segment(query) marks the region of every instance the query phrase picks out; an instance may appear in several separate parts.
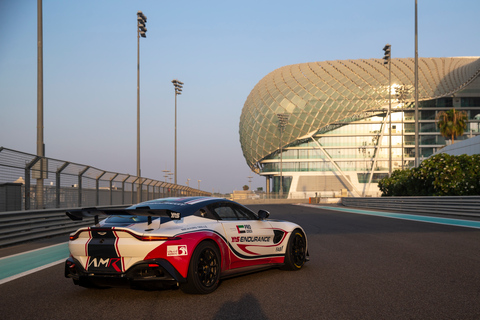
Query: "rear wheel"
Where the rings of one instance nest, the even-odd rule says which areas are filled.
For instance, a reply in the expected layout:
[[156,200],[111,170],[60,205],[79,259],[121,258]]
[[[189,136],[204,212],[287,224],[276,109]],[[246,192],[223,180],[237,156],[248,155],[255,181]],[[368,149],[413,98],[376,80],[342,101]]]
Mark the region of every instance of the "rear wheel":
[[221,267],[221,256],[217,247],[213,242],[206,241],[199,244],[192,255],[188,271],[187,282],[181,285],[181,289],[186,293],[201,294],[207,294],[213,292],[218,287]]
[[305,236],[301,230],[295,229],[292,233],[289,239],[285,256],[284,269],[289,270],[300,270],[303,266],[306,260],[306,240]]

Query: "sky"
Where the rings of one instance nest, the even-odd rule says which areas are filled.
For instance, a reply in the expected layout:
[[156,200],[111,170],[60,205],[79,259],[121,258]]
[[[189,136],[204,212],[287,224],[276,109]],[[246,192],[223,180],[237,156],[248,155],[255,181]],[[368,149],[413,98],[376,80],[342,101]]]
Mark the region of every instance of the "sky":
[[[392,44],[392,58],[414,57],[414,0],[385,1],[369,0],[319,1],[249,0],[235,1],[85,0],[79,1],[43,0],[44,140],[46,157],[92,166],[104,170],[135,175],[137,168],[137,11],[141,10],[147,17],[147,37],[140,40],[141,176],[164,181],[164,170],[174,171],[175,96],[172,79],[184,82],[183,94],[177,99],[177,184],[198,188],[210,192],[229,193],[248,185],[255,190],[266,185],[264,178],[252,172],[247,165],[239,141],[239,121],[243,106],[251,90],[267,74],[282,66],[307,62],[350,59],[382,58],[384,44]],[[0,0],[0,146],[36,155],[37,97],[37,0]],[[420,57],[480,56],[480,44],[478,40],[480,0],[418,0],[418,40]]]

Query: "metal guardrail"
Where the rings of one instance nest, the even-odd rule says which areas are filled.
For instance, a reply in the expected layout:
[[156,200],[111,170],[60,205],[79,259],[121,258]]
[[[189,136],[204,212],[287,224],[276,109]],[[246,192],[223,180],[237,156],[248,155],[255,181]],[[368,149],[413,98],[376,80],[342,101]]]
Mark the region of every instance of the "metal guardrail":
[[435,214],[463,216],[480,217],[480,196],[444,196],[440,197],[377,197],[379,198],[370,197],[342,198],[341,202],[344,206],[384,210],[393,210],[402,212]]
[[[64,235],[71,233],[81,227],[94,225],[94,219],[90,218],[79,221],[73,221],[65,215],[66,209],[50,209],[48,210],[12,211],[4,212],[0,212],[0,247],[53,236]],[[109,206],[104,208],[124,208],[127,206]]]

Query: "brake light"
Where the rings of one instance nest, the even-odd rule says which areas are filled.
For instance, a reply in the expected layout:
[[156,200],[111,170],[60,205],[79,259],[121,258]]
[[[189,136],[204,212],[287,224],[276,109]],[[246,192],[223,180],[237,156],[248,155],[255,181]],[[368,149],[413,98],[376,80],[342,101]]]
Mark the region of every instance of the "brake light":
[[[121,232],[123,232],[127,233],[132,236],[141,241],[161,241],[174,240],[178,240],[182,238],[178,237],[159,236],[151,235],[139,235],[132,232],[128,230],[116,229],[114,230],[117,234]],[[93,230],[93,229],[88,228],[90,229],[85,229],[77,231],[74,235],[70,235],[69,240],[72,241],[77,239],[82,232],[87,232]],[[95,228],[96,231],[102,231],[103,229],[107,230],[111,230],[112,229],[106,228],[101,229],[99,228]]]
[[181,238],[177,237],[173,237],[157,236],[149,236],[151,235],[145,236],[140,236],[132,234],[134,237],[142,241],[161,241],[174,240],[178,240]]
[[81,232],[82,231],[78,232],[78,231],[74,234],[69,236],[69,240],[71,241],[76,240],[79,236],[79,235]]

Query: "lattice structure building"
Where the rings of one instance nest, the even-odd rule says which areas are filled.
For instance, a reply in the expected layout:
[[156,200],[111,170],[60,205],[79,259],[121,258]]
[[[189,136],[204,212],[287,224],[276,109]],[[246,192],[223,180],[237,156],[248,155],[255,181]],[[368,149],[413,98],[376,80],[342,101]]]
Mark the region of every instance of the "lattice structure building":
[[[414,58],[391,59],[391,81],[389,85],[389,70],[382,59],[368,59],[314,62],[291,65],[280,68],[267,75],[253,88],[244,105],[240,119],[239,129],[241,146],[248,166],[256,173],[266,177],[267,191],[278,192],[281,185],[290,198],[330,194],[346,190],[352,195],[378,195],[377,181],[388,174],[391,157],[393,170],[414,166],[415,155],[414,74]],[[480,57],[457,57],[453,58],[419,58],[418,70],[419,124],[419,159],[430,156],[448,143],[439,133],[435,123],[436,113],[454,108],[467,111],[470,120],[465,134],[460,140],[479,134],[480,108]],[[389,88],[391,92],[391,112],[389,112]],[[286,124],[278,120],[287,118]]]

